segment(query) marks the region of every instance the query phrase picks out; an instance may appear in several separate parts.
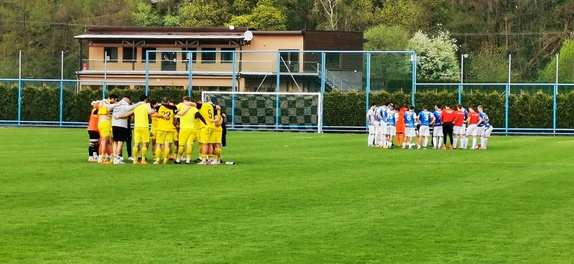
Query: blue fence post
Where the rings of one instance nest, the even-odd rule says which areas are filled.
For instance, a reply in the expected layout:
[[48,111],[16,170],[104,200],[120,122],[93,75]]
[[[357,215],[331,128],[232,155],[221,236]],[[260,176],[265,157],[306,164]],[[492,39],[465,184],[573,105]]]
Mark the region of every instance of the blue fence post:
[[187,54],[188,58],[188,95],[191,99],[192,97],[192,63],[193,63],[192,59],[193,57],[191,52],[190,50]]
[[[371,67],[370,69],[371,63],[371,54],[368,50],[367,52],[366,64],[366,84],[365,91],[366,99],[366,112],[368,112],[370,107],[369,106],[370,102],[370,98],[369,97],[371,88],[370,84],[371,80]],[[366,128],[368,128],[368,121],[365,121]]]
[[[321,53],[321,58],[320,69],[317,70],[319,70],[321,75],[320,76],[321,83],[320,90],[321,95],[323,99],[321,102],[321,108],[324,114],[324,112],[325,88],[326,80],[325,76],[325,72],[326,66],[325,68],[326,59],[326,55],[324,51],[322,52]],[[321,125],[324,126],[324,115],[321,121],[323,122]]]
[[460,85],[459,83],[458,96],[458,103],[461,104],[462,100],[462,91],[463,87],[462,82]]
[[511,89],[510,84],[507,84],[506,86],[505,99],[505,135],[508,136],[509,120],[509,94]]
[[235,70],[236,72],[236,67],[235,65],[237,61],[236,58],[236,51],[233,51],[232,55],[233,63],[233,78],[234,82],[232,86],[232,92],[233,92],[231,96],[231,128],[234,129],[235,121],[235,96],[234,92],[238,91],[237,90],[237,88],[235,86],[235,81],[236,75]]
[[149,87],[149,58],[150,50],[146,50],[145,57],[145,93],[146,97],[148,95]]
[[556,136],[557,122],[557,102],[558,88],[558,84],[555,84],[553,88],[554,88],[553,97],[553,136]]
[[[281,60],[280,53],[281,52],[277,51],[276,56],[277,63],[276,68],[276,89],[275,89],[277,93],[280,92],[280,72]],[[278,131],[279,129],[280,110],[279,107],[280,106],[279,101],[279,94],[277,94],[276,97],[276,107],[275,130]]]
[[20,49],[19,54],[19,69],[18,88],[18,116],[17,125],[20,126],[21,124],[21,116],[22,96],[22,52]]

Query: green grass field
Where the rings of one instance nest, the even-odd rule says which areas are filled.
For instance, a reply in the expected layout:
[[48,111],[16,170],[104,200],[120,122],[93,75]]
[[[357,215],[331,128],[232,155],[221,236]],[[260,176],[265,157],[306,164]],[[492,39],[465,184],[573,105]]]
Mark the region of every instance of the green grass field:
[[492,137],[486,151],[454,150],[385,150],[366,147],[366,135],[245,132],[230,132],[223,159],[235,161],[236,165],[203,166],[199,165],[106,165],[87,162],[87,131],[79,129],[16,128],[0,128],[0,262],[19,263],[397,263],[573,263],[574,257],[574,137]]

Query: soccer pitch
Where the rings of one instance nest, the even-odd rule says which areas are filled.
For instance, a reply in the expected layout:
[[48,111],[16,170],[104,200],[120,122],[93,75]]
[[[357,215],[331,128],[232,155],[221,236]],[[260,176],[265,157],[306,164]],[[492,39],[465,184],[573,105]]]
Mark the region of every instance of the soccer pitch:
[[367,148],[367,135],[251,132],[230,132],[222,157],[225,161],[235,161],[237,165],[106,165],[87,162],[88,135],[85,129],[25,128],[0,128],[2,143],[0,150],[0,262],[17,263],[359,263],[570,263],[574,262],[574,137],[491,136],[488,150],[412,150]]

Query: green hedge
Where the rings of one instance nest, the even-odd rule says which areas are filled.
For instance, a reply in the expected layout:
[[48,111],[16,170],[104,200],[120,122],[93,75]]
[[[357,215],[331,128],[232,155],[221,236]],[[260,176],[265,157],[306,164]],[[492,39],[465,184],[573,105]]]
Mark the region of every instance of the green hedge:
[[[553,106],[553,96],[538,92],[533,94],[525,93],[519,95],[509,94],[509,127],[520,128],[552,128]],[[344,93],[335,91],[326,93],[324,97],[324,125],[329,126],[365,126],[366,96],[365,92],[356,92]],[[59,121],[60,97],[60,90],[47,87],[36,88],[32,87],[25,87],[22,91],[22,110],[21,117],[23,121]],[[91,108],[90,102],[101,98],[102,91],[86,89],[77,93],[64,89],[64,107],[63,111],[64,121],[72,121],[87,122]],[[475,92],[463,94],[463,105],[483,105],[495,127],[504,127],[505,107],[505,96],[496,92],[488,93]],[[18,90],[17,85],[0,84],[0,120],[17,120],[18,100]],[[557,98],[557,128],[574,128],[574,90],[566,94],[560,93]],[[436,103],[445,104],[445,103],[456,104],[458,97],[457,93],[441,92],[417,92],[416,97],[416,110],[420,111],[423,105],[427,105],[431,110]],[[393,102],[397,105],[411,105],[411,94],[400,92],[391,93],[384,91],[369,94],[369,101],[373,103]],[[149,97],[157,99],[164,97],[179,99],[188,94],[186,90],[176,89],[158,89],[149,91]],[[127,95],[131,97],[133,101],[138,101],[143,90],[126,90],[114,89],[106,94],[115,94],[119,96]],[[193,98],[199,98],[199,92],[194,92]]]

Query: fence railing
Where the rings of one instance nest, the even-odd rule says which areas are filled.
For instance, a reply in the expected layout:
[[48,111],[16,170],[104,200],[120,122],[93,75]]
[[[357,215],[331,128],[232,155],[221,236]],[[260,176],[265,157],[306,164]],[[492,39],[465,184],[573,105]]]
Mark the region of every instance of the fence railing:
[[[556,83],[420,83],[416,82],[416,55],[411,51],[367,51],[361,52],[339,51],[299,51],[288,54],[275,51],[257,52],[250,52],[249,56],[237,52],[221,57],[224,51],[217,51],[219,55],[214,63],[198,64],[192,53],[188,51],[156,51],[162,55],[171,54],[165,61],[165,56],[156,56],[154,62],[146,61],[131,62],[135,68],[117,68],[120,62],[110,63],[104,60],[86,62],[77,74],[90,73],[90,78],[72,80],[63,78],[43,79],[23,78],[22,67],[20,63],[19,78],[0,78],[0,84],[17,87],[17,94],[11,106],[16,109],[14,117],[0,121],[0,125],[33,126],[31,125],[70,127],[85,126],[84,122],[66,121],[63,117],[65,111],[74,111],[66,100],[64,91],[78,91],[82,84],[102,88],[101,97],[105,97],[108,90],[115,87],[122,88],[131,87],[147,93],[160,78],[154,75],[161,71],[165,77],[175,72],[181,74],[186,85],[180,86],[190,94],[194,91],[209,90],[210,87],[195,84],[195,80],[218,73],[214,77],[230,76],[228,83],[224,83],[216,89],[235,92],[239,85],[237,82],[241,76],[244,87],[252,87],[254,91],[277,91],[284,85],[284,80],[291,79],[298,89],[291,90],[297,92],[304,91],[325,93],[329,82],[340,91],[364,92],[369,95],[379,91],[402,91],[409,97],[412,105],[420,104],[422,98],[417,98],[417,93],[449,91],[457,94],[457,101],[466,104],[474,104],[470,98],[473,93],[496,93],[505,100],[503,107],[505,124],[494,129],[496,133],[507,134],[534,134],[569,135],[574,134],[572,128],[558,126],[557,121],[564,117],[558,110],[558,96],[574,90],[574,84]],[[551,96],[551,126],[535,128],[509,124],[510,117],[514,115],[512,107],[511,95],[534,94],[539,92]],[[22,117],[30,104],[29,98],[23,101],[22,90],[29,87],[37,87],[51,89],[59,93],[59,102],[51,102],[58,105],[58,117],[48,121],[36,121]],[[341,126],[324,123],[324,132],[364,132],[367,126]],[[403,80],[393,80],[390,75],[399,73],[384,65],[401,65],[406,68],[402,71]],[[365,95],[365,111],[369,108],[371,97]],[[349,78],[354,78],[355,85],[348,85]],[[339,70],[344,71],[343,75],[334,74]],[[130,78],[121,76],[131,73]],[[175,86],[163,85],[163,88]],[[387,60],[392,57],[392,64]],[[248,59],[241,60],[242,56]]]

